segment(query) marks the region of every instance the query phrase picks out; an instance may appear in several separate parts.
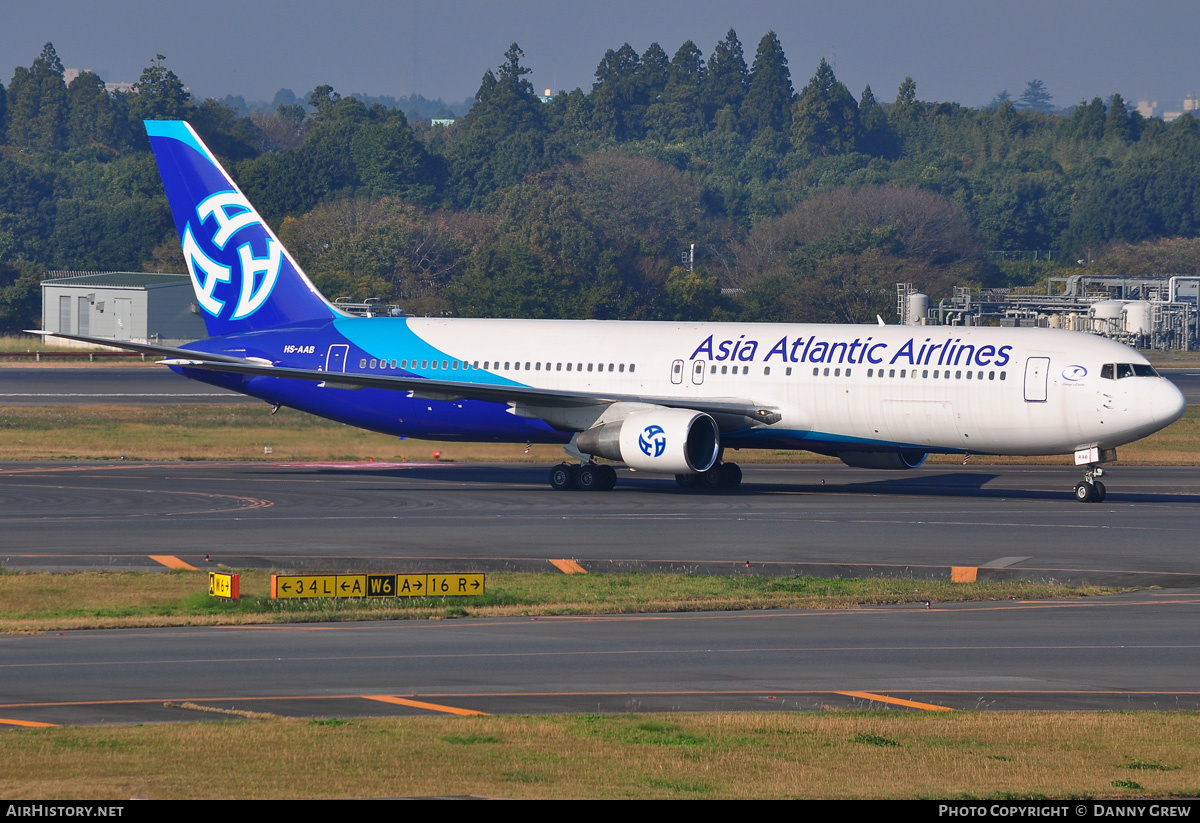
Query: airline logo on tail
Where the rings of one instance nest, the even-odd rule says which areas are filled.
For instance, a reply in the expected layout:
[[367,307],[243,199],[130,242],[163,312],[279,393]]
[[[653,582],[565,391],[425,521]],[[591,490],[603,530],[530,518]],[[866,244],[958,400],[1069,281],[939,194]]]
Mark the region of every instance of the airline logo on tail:
[[[232,239],[246,229],[255,226],[261,230],[251,236],[266,237],[266,257],[255,257],[250,240],[236,246],[237,263],[240,267],[240,288],[235,309],[230,319],[235,320],[252,316],[269,297],[277,281],[282,260],[281,246],[269,236],[258,214],[241,194],[235,191],[222,191],[205,198],[196,208],[197,226],[202,228],[211,220],[213,230],[209,236],[211,245],[223,252]],[[206,254],[196,240],[189,220],[182,239],[183,252],[199,305],[210,315],[219,316],[226,303],[214,295],[218,283],[231,283],[233,275],[232,267],[224,265]]]
[[162,179],[198,304],[204,315],[209,335],[224,335],[287,325],[303,321],[333,320],[339,314],[325,301],[222,166],[188,123],[180,121],[145,121],[145,125]]

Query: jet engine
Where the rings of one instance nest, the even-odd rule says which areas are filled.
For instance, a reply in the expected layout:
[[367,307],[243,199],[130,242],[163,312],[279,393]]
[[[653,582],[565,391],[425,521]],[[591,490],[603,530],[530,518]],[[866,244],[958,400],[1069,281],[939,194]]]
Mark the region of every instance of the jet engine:
[[837,453],[837,457],[848,466],[860,468],[892,470],[905,470],[917,468],[923,464],[928,456],[926,452],[907,451],[885,452],[844,451]]
[[602,424],[580,433],[574,444],[583,453],[620,461],[637,470],[670,474],[697,473],[706,471],[716,463],[720,452],[718,426],[710,415],[692,410],[661,407],[653,407],[631,413],[619,420]]

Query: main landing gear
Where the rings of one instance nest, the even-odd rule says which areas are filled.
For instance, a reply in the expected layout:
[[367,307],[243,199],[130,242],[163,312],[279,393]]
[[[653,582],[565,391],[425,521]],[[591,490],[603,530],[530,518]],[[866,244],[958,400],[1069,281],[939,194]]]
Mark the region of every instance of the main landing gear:
[[1098,465],[1089,465],[1084,474],[1084,480],[1075,486],[1075,499],[1079,502],[1083,503],[1104,501],[1106,496],[1106,489],[1104,483],[1097,479],[1104,474],[1104,469]]
[[615,487],[617,479],[615,471],[610,465],[588,462],[578,466],[566,463],[559,464],[550,470],[549,479],[551,487],[557,491],[576,489],[587,491],[608,491]]
[[742,471],[736,463],[728,462],[720,462],[706,471],[698,474],[679,474],[675,475],[676,482],[682,489],[699,488],[707,490],[733,489],[739,486],[742,480]]

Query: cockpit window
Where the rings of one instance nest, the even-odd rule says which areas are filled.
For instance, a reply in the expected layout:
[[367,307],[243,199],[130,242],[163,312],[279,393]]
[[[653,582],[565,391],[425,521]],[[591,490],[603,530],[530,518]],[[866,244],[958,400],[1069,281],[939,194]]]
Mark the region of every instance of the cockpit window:
[[1130,377],[1159,377],[1156,371],[1150,364],[1126,364],[1106,364],[1102,366],[1100,376],[1105,379],[1120,379]]

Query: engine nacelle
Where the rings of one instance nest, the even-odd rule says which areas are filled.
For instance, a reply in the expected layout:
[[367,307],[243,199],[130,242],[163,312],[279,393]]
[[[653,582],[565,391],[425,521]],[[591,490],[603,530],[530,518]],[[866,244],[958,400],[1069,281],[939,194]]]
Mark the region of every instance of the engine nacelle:
[[718,425],[710,415],[692,410],[661,407],[654,407],[632,413],[619,420],[599,425],[579,434],[575,445],[581,452],[623,462],[632,468],[643,471],[673,474],[704,472],[714,465],[720,453]]
[[836,455],[842,462],[851,467],[888,470],[903,470],[914,469],[925,463],[928,453],[911,451],[880,452],[843,451]]

